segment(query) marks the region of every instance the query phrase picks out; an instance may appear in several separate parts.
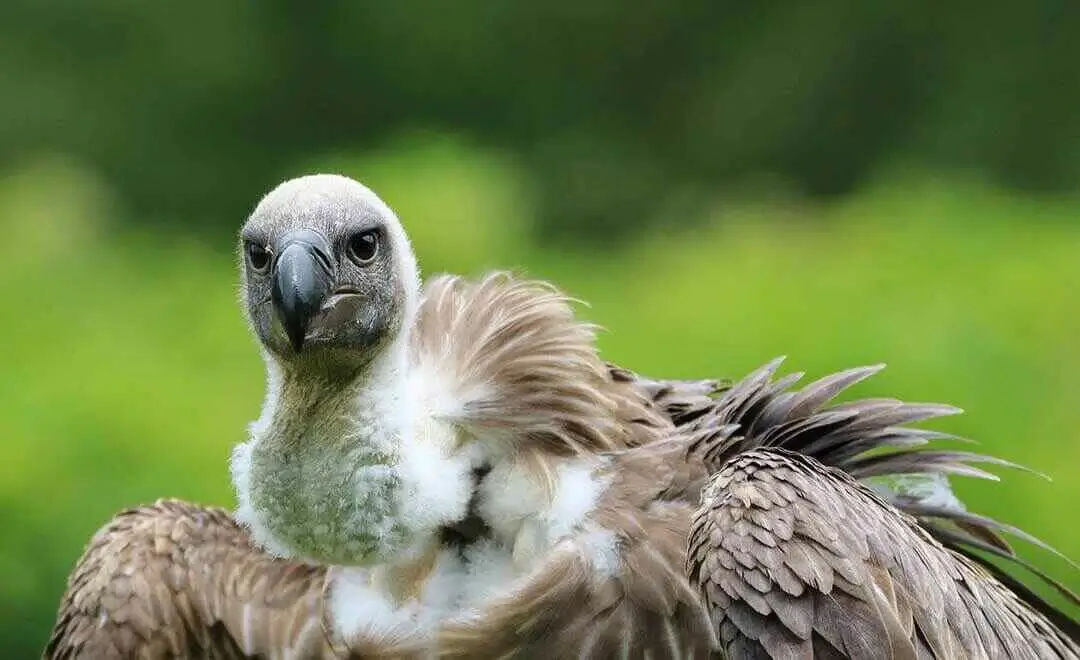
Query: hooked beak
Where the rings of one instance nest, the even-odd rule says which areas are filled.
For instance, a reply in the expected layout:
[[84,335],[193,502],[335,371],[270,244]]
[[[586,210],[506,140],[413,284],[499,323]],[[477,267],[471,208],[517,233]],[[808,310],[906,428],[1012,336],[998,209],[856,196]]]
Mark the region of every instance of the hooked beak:
[[317,232],[305,229],[291,232],[283,236],[278,243],[273,268],[271,298],[272,304],[294,350],[298,352],[302,349],[309,326],[329,294],[333,280],[334,270],[330,255],[330,247],[326,239]]

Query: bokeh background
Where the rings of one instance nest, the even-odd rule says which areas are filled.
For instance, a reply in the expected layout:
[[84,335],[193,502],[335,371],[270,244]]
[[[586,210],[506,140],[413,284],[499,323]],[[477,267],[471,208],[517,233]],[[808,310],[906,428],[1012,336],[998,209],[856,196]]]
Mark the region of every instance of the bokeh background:
[[[186,2],[7,0],[0,4],[0,524],[0,638],[6,657],[33,657],[45,642],[68,571],[95,529],[121,508],[168,495],[232,506],[226,456],[259,410],[263,367],[236,305],[235,232],[258,198],[283,178],[314,171],[345,172],[373,186],[404,218],[426,272],[506,267],[553,280],[592,305],[582,313],[608,328],[601,341],[605,356],[646,374],[670,377],[739,376],[778,354],[811,375],[882,360],[891,366],[857,393],[951,402],[968,412],[936,426],[976,439],[988,450],[1051,475],[1054,481],[1005,470],[1000,484],[960,480],[956,488],[972,507],[1027,529],[1074,558],[1080,558],[1080,318],[1076,288],[1080,275],[1080,4],[1063,0],[931,3],[658,1],[564,0],[517,4],[492,0],[457,2]],[[1055,556],[1019,543],[1022,554],[1078,590],[1080,573]]]

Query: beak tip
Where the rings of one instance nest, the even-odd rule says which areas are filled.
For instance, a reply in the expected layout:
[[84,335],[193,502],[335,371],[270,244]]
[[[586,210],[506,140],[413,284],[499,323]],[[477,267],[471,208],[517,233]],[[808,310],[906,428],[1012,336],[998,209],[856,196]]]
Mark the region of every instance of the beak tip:
[[300,353],[303,347],[305,338],[303,332],[297,332],[289,331],[288,334],[289,342],[295,353]]
[[313,314],[304,305],[280,304],[277,308],[278,319],[290,346],[295,353],[300,353],[305,343],[308,328]]

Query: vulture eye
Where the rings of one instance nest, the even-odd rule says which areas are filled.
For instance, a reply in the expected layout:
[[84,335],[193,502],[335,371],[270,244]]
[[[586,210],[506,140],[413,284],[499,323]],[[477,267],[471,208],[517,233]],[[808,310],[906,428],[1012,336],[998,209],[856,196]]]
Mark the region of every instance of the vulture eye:
[[347,249],[349,257],[355,262],[360,265],[365,265],[371,262],[378,253],[379,243],[379,230],[372,229],[355,234],[349,238]]
[[262,246],[254,242],[247,242],[245,250],[248,262],[252,270],[258,273],[264,273],[267,269],[270,263],[270,253]]

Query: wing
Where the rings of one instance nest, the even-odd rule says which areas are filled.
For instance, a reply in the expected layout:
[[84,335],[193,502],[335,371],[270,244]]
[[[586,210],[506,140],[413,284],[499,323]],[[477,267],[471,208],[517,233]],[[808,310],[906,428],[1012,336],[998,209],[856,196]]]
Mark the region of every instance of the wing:
[[[773,361],[727,391],[712,409],[689,425],[697,435],[692,450],[715,473],[704,490],[690,535],[687,571],[710,606],[718,634],[729,652],[744,657],[807,657],[811,650],[825,657],[881,657],[887,650],[900,657],[1036,657],[1079,657],[1079,625],[974,549],[1023,565],[998,531],[1019,531],[966,511],[949,490],[945,474],[989,476],[969,463],[1004,461],[968,453],[924,449],[926,442],[945,435],[902,425],[955,412],[951,407],[872,399],[821,408],[845,388],[876,372],[880,367],[850,370],[821,379],[798,392],[787,391],[799,375],[771,380],[780,361]],[[892,475],[921,476],[932,488],[919,491],[897,481],[875,484],[875,491],[855,479],[871,480]],[[1039,574],[1075,604],[1077,597],[1049,577]]]
[[163,499],[155,504],[123,511],[97,532],[72,572],[44,657],[54,658],[206,657],[211,658],[333,658],[321,625],[320,606],[324,574],[320,568],[271,558],[252,547],[245,532],[224,510]]
[[1080,647],[976,563],[948,550],[907,514],[903,514],[847,474],[802,455],[780,449],[748,451],[729,462],[707,485],[690,533],[687,571],[711,610],[717,633],[730,656],[753,658],[828,657],[861,658],[1080,658]]

